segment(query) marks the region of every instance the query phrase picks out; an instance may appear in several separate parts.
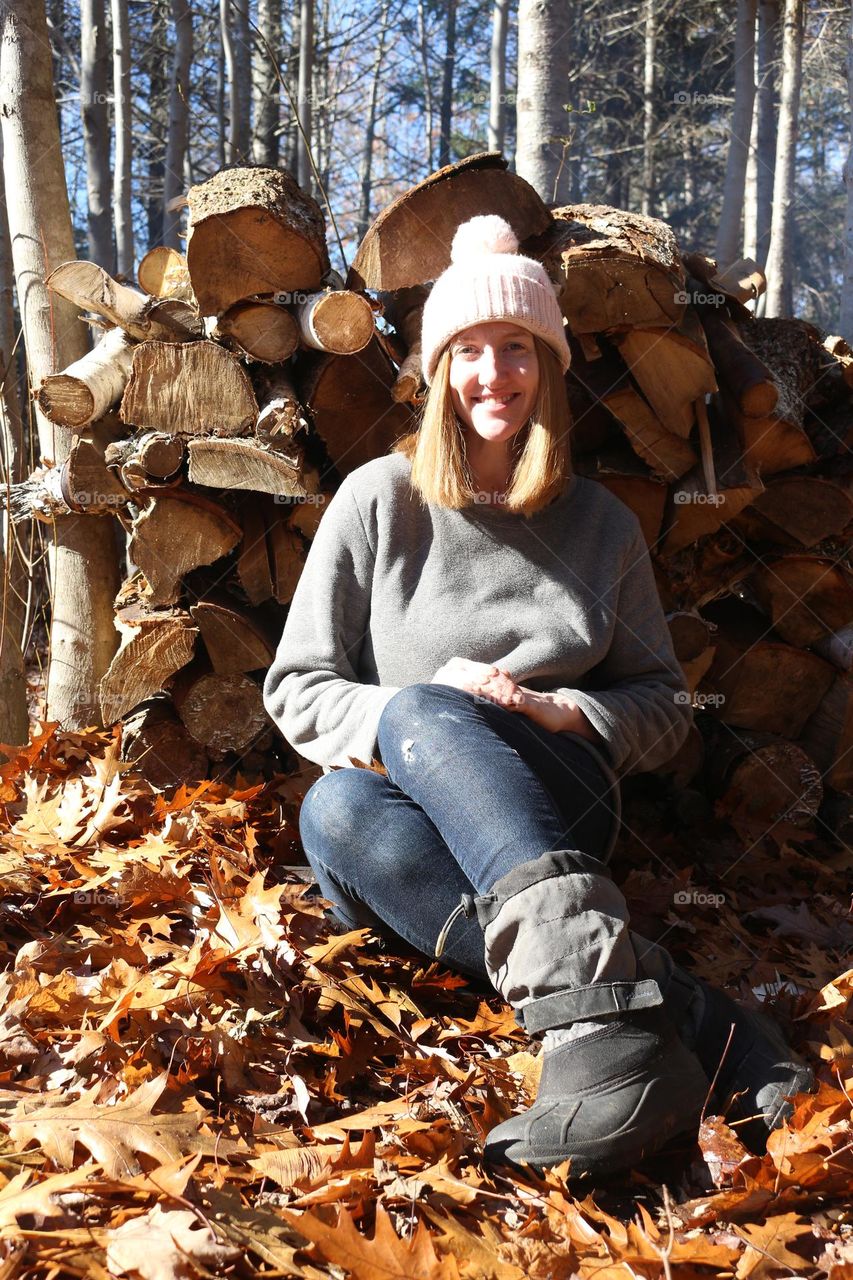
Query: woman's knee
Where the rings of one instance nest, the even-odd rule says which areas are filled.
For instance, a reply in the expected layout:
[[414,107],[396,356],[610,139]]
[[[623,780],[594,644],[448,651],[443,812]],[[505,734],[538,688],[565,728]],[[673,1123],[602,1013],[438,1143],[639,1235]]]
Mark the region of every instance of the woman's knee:
[[343,768],[324,775],[315,782],[304,797],[299,814],[299,830],[306,852],[329,852],[338,847],[352,848],[354,833],[363,830],[367,818],[375,816],[379,792],[383,789],[385,781],[381,775],[370,770],[355,768]]
[[378,741],[383,760],[388,752],[399,750],[404,760],[407,754],[407,742],[416,743],[415,732],[422,738],[425,732],[425,721],[429,723],[431,735],[451,725],[460,707],[468,710],[479,703],[477,697],[469,692],[445,685],[428,683],[416,683],[402,688],[386,703],[378,724]]

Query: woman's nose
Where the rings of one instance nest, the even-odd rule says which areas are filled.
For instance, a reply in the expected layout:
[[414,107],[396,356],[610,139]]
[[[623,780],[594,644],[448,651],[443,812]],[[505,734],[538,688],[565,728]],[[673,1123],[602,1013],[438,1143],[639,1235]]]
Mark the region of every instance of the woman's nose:
[[486,345],[483,350],[480,360],[479,374],[482,381],[487,382],[495,381],[501,377],[505,367],[502,354],[499,350]]

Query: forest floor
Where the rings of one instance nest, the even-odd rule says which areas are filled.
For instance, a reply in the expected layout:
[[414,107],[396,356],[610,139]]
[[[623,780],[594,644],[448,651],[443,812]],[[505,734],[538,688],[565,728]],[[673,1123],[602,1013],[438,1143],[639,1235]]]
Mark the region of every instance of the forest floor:
[[486,998],[439,964],[385,945],[367,930],[331,935],[319,902],[286,866],[301,862],[296,826],[300,788],[289,778],[200,783],[157,794],[120,760],[114,733],[64,733],[42,722],[28,748],[6,750],[0,774],[0,1277],[135,1276],[159,1280],[215,1275],[497,1280],[698,1276],[853,1278],[853,1038],[849,850],[800,832],[740,833],[712,813],[688,829],[663,795],[629,796],[615,869],[640,934],[663,940],[677,958],[742,1001],[771,1010],[819,1073],[819,1092],[800,1098],[793,1117],[761,1155],[749,1154],[723,1121],[707,1119],[695,1144],[607,1188],[575,1186],[565,1166],[529,1177],[482,1163],[482,1136],[535,1092],[537,1051],[498,997]]

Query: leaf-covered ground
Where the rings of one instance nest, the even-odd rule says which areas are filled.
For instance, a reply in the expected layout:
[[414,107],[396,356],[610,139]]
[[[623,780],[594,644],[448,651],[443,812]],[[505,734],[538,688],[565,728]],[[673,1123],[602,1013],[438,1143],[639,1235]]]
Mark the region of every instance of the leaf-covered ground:
[[820,1084],[760,1156],[748,1153],[722,1120],[707,1117],[698,1145],[670,1154],[615,1186],[586,1189],[567,1182],[567,1166],[526,1178],[482,1163],[482,1135],[535,1093],[537,1053],[502,1002],[404,948],[391,949],[365,930],[334,936],[302,879],[283,868],[301,861],[295,827],[299,792],[291,779],[184,787],[166,800],[119,763],[115,736],[62,734],[42,723],[28,749],[7,751],[0,772],[0,1277],[137,1276],[158,1280],[216,1275],[387,1278],[515,1278],[704,1276],[853,1278],[852,971],[848,849],[793,835],[740,838],[710,814],[686,828],[666,800],[630,798],[615,874],[629,897],[635,926],[742,1001],[765,1000],[818,1070]]

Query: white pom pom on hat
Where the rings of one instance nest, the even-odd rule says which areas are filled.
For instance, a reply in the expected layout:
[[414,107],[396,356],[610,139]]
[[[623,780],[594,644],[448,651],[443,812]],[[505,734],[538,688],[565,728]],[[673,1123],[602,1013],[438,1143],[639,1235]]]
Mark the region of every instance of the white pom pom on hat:
[[483,254],[516,254],[518,249],[518,238],[509,223],[499,215],[480,215],[472,218],[458,227],[451,246],[451,263],[466,262],[471,256]]
[[571,358],[555,288],[541,263],[518,253],[518,237],[509,223],[498,214],[477,215],[460,225],[452,238],[450,265],[436,280],[424,306],[422,325],[421,358],[425,382],[431,384],[441,352],[457,334],[476,324],[493,321],[510,321],[537,335],[554,351],[564,372],[568,369]]

